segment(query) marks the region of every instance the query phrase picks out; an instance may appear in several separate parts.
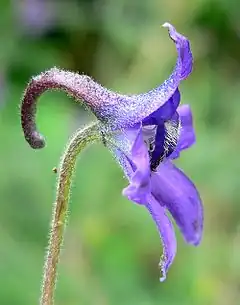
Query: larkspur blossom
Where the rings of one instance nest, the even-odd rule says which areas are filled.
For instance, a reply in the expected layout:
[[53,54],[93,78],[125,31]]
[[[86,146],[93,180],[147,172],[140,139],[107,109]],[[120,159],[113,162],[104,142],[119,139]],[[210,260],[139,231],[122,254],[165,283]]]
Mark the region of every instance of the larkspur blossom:
[[176,252],[176,242],[174,228],[167,214],[169,211],[182,233],[187,243],[198,245],[201,239],[203,224],[203,210],[201,200],[196,188],[186,175],[171,162],[179,156],[181,151],[188,148],[195,142],[195,138],[190,107],[186,105],[179,106],[180,98],[179,86],[180,82],[188,77],[192,70],[193,60],[189,42],[186,37],[178,33],[172,25],[166,22],[163,26],[168,28],[169,35],[175,44],[178,55],[175,67],[169,78],[160,86],[146,93],[135,95],[124,95],[113,92],[103,87],[87,76],[54,68],[33,78],[30,82],[24,94],[22,106],[22,125],[26,139],[33,148],[42,148],[44,144],[44,139],[38,132],[35,125],[36,99],[45,91],[49,89],[62,89],[77,100],[83,100],[89,109],[94,113],[98,120],[96,124],[103,144],[111,151],[122,168],[129,182],[129,186],[123,190],[123,194],[129,199],[136,203],[146,207],[156,224],[163,244],[163,253],[160,263],[162,274],[160,281],[165,279],[168,270],[174,259]]

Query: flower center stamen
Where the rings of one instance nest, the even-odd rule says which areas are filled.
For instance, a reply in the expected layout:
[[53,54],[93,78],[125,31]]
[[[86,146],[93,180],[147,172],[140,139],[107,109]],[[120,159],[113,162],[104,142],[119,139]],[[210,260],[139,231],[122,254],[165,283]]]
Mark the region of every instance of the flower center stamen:
[[155,149],[155,144],[157,129],[157,125],[148,125],[143,127],[142,126],[142,130],[144,142],[146,145],[150,153],[154,151]]
[[162,161],[169,156],[170,156],[175,149],[177,145],[180,133],[180,121],[178,116],[173,119],[167,121],[162,125],[154,125],[142,126],[142,130],[144,142],[148,149],[150,160],[150,166],[152,171],[156,171],[157,168]]

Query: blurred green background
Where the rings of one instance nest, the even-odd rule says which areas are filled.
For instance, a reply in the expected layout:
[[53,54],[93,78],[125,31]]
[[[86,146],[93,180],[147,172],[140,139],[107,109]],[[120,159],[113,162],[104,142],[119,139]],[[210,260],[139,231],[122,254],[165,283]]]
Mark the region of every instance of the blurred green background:
[[197,248],[186,245],[178,232],[178,252],[165,283],[159,283],[158,261],[162,250],[157,230],[146,210],[122,197],[121,191],[127,184],[122,172],[106,149],[100,145],[93,145],[80,157],[72,190],[70,214],[61,260],[56,295],[56,305],[113,305],[240,305],[240,163],[239,158],[240,100],[240,5],[238,1],[218,0],[148,0],[68,0],[64,1],[24,0],[1,0],[0,5],[0,157],[0,305],[26,305],[38,304],[40,286],[53,200],[55,195],[56,176],[51,169],[58,164],[67,140],[73,131],[93,117],[61,92],[49,92],[43,95],[39,104],[37,121],[41,131],[47,138],[47,148],[37,151],[32,150],[25,141],[20,127],[19,104],[22,93],[30,77],[54,66],[81,72],[90,75],[107,87],[125,93],[139,93],[150,89],[161,83],[170,73],[176,59],[175,49],[165,30],[159,26],[167,21],[175,25],[178,30],[190,39],[195,60],[194,71],[190,78],[181,84],[182,102],[191,104],[194,113],[197,136],[197,144],[191,149],[183,153],[177,163],[193,179],[203,198],[205,209],[205,226],[202,244]]

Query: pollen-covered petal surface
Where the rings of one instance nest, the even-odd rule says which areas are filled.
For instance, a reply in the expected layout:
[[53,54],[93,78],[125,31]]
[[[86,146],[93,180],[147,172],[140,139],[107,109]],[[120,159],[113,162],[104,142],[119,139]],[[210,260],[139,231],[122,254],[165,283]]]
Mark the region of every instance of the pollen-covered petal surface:
[[203,208],[201,199],[195,186],[189,178],[179,169],[168,160],[160,164],[157,172],[152,174],[151,182],[153,196],[169,210],[181,231],[186,241],[194,245],[198,245],[201,241],[203,226]]
[[161,206],[159,202],[154,198],[151,194],[148,198],[148,203],[146,206],[156,225],[162,241],[163,249],[163,253],[159,265],[161,270],[161,274],[160,281],[165,281],[168,270],[172,263],[175,257],[177,249],[177,245],[175,235],[174,228],[170,220],[166,214],[166,210],[165,207]]

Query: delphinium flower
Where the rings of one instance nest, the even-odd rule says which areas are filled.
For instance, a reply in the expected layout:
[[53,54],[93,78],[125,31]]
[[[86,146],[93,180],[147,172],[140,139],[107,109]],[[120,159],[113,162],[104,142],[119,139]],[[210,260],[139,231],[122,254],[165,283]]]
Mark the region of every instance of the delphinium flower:
[[33,78],[28,85],[24,93],[21,112],[22,126],[26,140],[35,149],[44,147],[45,141],[36,128],[35,119],[37,98],[45,91],[51,89],[62,89],[78,101],[82,101],[95,115],[97,120],[84,129],[79,129],[71,140],[64,154],[60,165],[56,203],[54,207],[52,227],[48,254],[44,274],[42,298],[42,304],[52,304],[53,290],[56,278],[56,266],[58,262],[60,247],[63,237],[63,233],[72,174],[77,156],[86,145],[96,140],[102,142],[112,153],[122,168],[130,184],[123,191],[124,196],[136,203],[147,208],[157,226],[163,245],[163,254],[160,262],[161,274],[161,282],[165,279],[168,270],[174,259],[176,252],[176,242],[174,229],[167,212],[171,214],[187,242],[197,246],[201,240],[203,224],[203,212],[201,200],[197,189],[188,177],[171,162],[180,155],[181,151],[188,148],[195,142],[195,138],[190,107],[186,105],[180,105],[180,95],[179,86],[180,82],[188,77],[192,70],[193,59],[188,39],[177,32],[172,25],[166,22],[163,26],[168,28],[169,35],[175,44],[178,56],[176,64],[172,73],[161,85],[149,92],[137,95],[124,95],[113,92],[103,87],[87,76],[54,68]]

